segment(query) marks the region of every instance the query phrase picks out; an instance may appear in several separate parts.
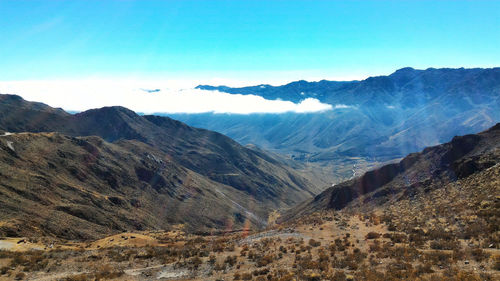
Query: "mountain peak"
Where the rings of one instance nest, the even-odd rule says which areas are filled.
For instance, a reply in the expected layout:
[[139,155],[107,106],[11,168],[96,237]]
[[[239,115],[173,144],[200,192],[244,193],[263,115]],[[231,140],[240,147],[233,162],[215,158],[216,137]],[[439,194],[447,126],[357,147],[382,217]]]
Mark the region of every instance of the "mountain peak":
[[405,67],[400,69],[399,69],[394,72],[394,73],[398,73],[413,72],[417,70],[411,67]]
[[0,95],[0,100],[4,101],[8,100],[17,101],[23,101],[23,98],[21,96],[12,94],[4,94]]
[[405,67],[397,70],[393,73],[388,76],[392,77],[400,77],[411,76],[418,72],[419,71],[411,67]]
[[498,123],[492,127],[491,128],[487,130],[487,132],[498,131],[500,131],[500,123]]
[[101,114],[115,114],[122,113],[130,117],[139,116],[135,112],[127,108],[120,106],[110,106],[108,107],[104,107],[95,109],[91,109],[77,114],[75,115],[82,115]]

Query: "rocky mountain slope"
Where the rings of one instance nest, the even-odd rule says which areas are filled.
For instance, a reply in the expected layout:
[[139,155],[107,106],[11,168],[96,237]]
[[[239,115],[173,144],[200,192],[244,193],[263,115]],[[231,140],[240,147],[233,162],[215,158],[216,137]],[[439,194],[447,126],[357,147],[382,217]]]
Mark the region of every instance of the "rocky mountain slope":
[[[210,228],[220,223],[213,218],[225,218],[228,231],[232,223],[237,224],[249,198],[235,196],[234,188],[220,184],[179,165],[163,151],[141,141],[121,139],[110,143],[99,137],[72,137],[56,133],[16,133],[0,137],[0,222],[1,235],[28,237],[0,238],[0,280],[89,280],[100,279],[123,280],[367,280],[498,280],[500,276],[500,123],[480,134],[455,137],[452,141],[410,155],[398,163],[387,165],[334,187],[294,208],[262,231],[249,230],[194,233],[184,231],[177,223]],[[285,159],[271,153],[271,158],[280,163],[288,163]],[[86,239],[113,232],[121,233],[97,239]],[[246,212],[246,221],[255,223],[256,218]],[[86,241],[68,241],[60,238],[82,238]],[[218,191],[226,194],[223,201]],[[257,149],[257,154],[268,154]]]
[[[266,280],[369,280],[377,281],[414,280],[430,281],[439,280],[500,280],[500,155],[499,151],[500,123],[489,130],[480,134],[454,138],[450,143],[426,149],[421,153],[412,155],[396,165],[387,166],[350,182],[353,189],[333,189],[326,194],[331,197],[318,196],[317,201],[309,203],[323,206],[314,210],[305,208],[294,218],[278,224],[270,224],[266,230],[215,233],[199,235],[185,232],[175,228],[167,231],[138,231],[117,234],[96,240],[70,243],[49,237],[12,238],[0,239],[0,280],[24,279],[31,280],[89,280],[100,279],[123,280]],[[58,139],[57,135],[51,134],[46,137]]]
[[41,104],[27,102],[16,96],[0,95],[0,130],[15,134],[0,136],[0,163],[1,221],[0,228],[4,234],[22,234],[38,232],[72,238],[94,237],[99,234],[120,231],[127,229],[148,229],[165,228],[170,225],[184,223],[190,231],[229,227],[240,228],[246,224],[250,226],[264,226],[269,211],[288,207],[317,193],[318,189],[291,167],[260,151],[249,149],[218,133],[190,127],[182,123],[165,117],[151,116],[141,116],[123,107],[111,107],[91,110],[74,115]]
[[376,206],[389,205],[402,200],[410,200],[418,194],[426,193],[441,188],[458,180],[463,179],[494,166],[498,166],[500,162],[500,123],[488,130],[478,134],[455,137],[448,143],[424,149],[422,152],[410,154],[398,163],[390,164],[368,172],[361,176],[329,188],[313,198],[304,202],[285,213],[282,219],[287,220],[323,210],[333,209],[338,210],[348,207],[363,210],[372,209]]

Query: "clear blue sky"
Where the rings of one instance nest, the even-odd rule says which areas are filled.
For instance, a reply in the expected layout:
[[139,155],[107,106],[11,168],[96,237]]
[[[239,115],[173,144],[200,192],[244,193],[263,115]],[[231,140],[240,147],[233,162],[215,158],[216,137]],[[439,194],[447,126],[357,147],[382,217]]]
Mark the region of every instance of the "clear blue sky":
[[257,79],[272,79],[273,74],[292,72],[299,76],[311,74],[327,78],[336,75],[387,74],[400,67],[411,66],[416,68],[439,67],[488,67],[500,65],[500,1],[289,1],[85,1],[0,1],[0,80],[59,79],[93,76],[155,76],[202,77],[211,75],[236,77],[250,75]]

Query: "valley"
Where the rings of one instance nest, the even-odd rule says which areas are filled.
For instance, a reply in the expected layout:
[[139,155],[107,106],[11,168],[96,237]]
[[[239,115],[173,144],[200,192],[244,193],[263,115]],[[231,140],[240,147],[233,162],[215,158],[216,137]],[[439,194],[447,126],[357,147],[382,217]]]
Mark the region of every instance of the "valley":
[[[360,212],[349,208],[338,211],[327,210],[305,216],[300,219],[273,226],[262,232],[241,232],[199,236],[187,233],[180,229],[168,231],[126,232],[94,241],[82,242],[67,242],[55,240],[35,240],[18,243],[20,239],[11,240],[10,251],[0,251],[0,268],[4,273],[0,280],[7,280],[18,275],[31,280],[77,280],[108,279],[131,280],[497,280],[500,276],[500,253],[498,249],[498,214],[500,206],[499,183],[500,170],[498,164],[481,172],[438,190],[416,195],[410,200],[404,199],[389,207],[378,207],[369,212]],[[447,208],[436,216],[434,209]],[[43,251],[31,250],[42,247]]]
[[355,163],[368,165],[361,173],[382,163],[403,157],[410,153],[420,151],[426,147],[449,141],[453,136],[474,133],[491,127],[500,120],[500,86],[500,68],[474,69],[432,68],[421,70],[407,67],[400,69],[389,75],[372,77],[358,81],[332,81],[322,80],[317,82],[299,81],[280,86],[263,85],[235,88],[223,86],[198,85],[198,89],[235,94],[254,95],[268,99],[279,99],[299,102],[311,97],[333,107],[323,112],[307,113],[259,114],[220,114],[214,113],[192,114],[165,114],[190,125],[220,132],[243,144],[252,143],[265,149],[278,152],[296,160],[314,164],[328,169],[332,183],[338,183],[351,177],[350,166]]
[[[27,102],[16,96],[0,95],[0,107],[3,114],[8,113],[8,118],[0,118],[0,126],[8,133],[0,138],[0,191],[1,195],[0,216],[0,235],[47,235],[75,239],[89,239],[126,230],[165,229],[172,225],[186,224],[189,230],[203,232],[213,229],[240,228],[246,226],[263,227],[271,211],[287,208],[321,191],[320,181],[307,179],[303,173],[266,152],[249,149],[218,133],[194,128],[165,117],[140,116],[125,108],[113,107],[92,110],[74,115],[37,103]],[[9,119],[14,116],[30,116],[26,119]]]
[[329,1],[181,0],[110,0],[32,1],[0,0],[0,255],[0,281],[500,281],[500,1],[482,0]]
[[[265,227],[258,230],[249,224],[244,228],[197,233],[190,230],[189,221],[167,226],[168,230],[146,225],[151,230],[129,231],[120,228],[114,235],[105,235],[106,231],[99,232],[100,239],[77,239],[56,233],[16,238],[1,238],[0,243],[0,280],[279,280],[497,280],[500,276],[500,239],[498,226],[500,221],[500,123],[488,130],[475,135],[456,137],[449,143],[427,148],[419,153],[410,154],[398,163],[389,164],[330,188],[318,195],[282,213],[271,216]],[[90,143],[100,142],[99,151],[108,146],[107,151],[114,154],[112,144],[106,144],[97,137],[76,138],[50,133],[31,133],[20,135],[33,141],[41,138],[46,141],[37,149],[50,147],[46,142],[59,142],[61,150],[69,140],[88,148]],[[10,152],[26,150],[16,134],[9,136],[17,149]],[[71,229],[82,228],[81,222],[76,223],[75,218],[68,218],[67,222],[73,222]],[[235,203],[241,210],[243,202],[237,203],[224,194],[222,201]],[[102,196],[94,190],[81,190],[92,196]],[[205,214],[189,214],[197,219]],[[135,211],[126,216],[132,220],[131,214],[141,214]],[[150,219],[137,218],[141,223]],[[30,218],[36,218],[35,213],[30,213]],[[216,193],[223,193],[214,186]],[[0,227],[6,227],[3,220]],[[3,151],[10,149],[2,146]]]
[[[362,88],[398,84],[399,90],[388,94],[399,98],[399,117],[383,123],[380,118],[396,118],[379,108],[386,104],[378,90],[368,97],[366,104],[311,114],[288,114],[251,116],[207,115],[174,116],[193,125],[221,131],[240,141],[243,145],[220,133],[194,127],[164,116],[138,114],[124,107],[105,107],[72,114],[41,103],[27,101],[16,95],[0,95],[0,280],[256,280],[260,281],[323,280],[494,280],[500,279],[500,123],[496,124],[498,99],[497,70],[425,70],[402,69],[387,78],[382,77],[338,84],[333,82],[293,83],[285,88],[324,87],[333,90]],[[424,83],[429,88],[436,71],[446,76],[463,75],[481,81],[483,97],[466,109],[458,102],[444,110],[435,104],[452,102],[437,92],[420,105],[404,104],[411,97],[400,92]],[[468,84],[455,82],[445,87],[459,91],[466,101],[479,91]],[[271,97],[267,87],[260,88],[264,97]],[[325,102],[334,97],[316,95]],[[230,93],[232,88],[216,88]],[[476,133],[456,136],[469,131]]]

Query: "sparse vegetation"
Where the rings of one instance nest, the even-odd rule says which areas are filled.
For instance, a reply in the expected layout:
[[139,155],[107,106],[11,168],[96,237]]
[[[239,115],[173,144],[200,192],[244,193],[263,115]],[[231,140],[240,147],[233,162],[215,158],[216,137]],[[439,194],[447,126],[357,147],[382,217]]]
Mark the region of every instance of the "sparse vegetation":
[[[368,195],[352,202],[342,210],[323,210],[285,221],[273,220],[273,225],[262,231],[247,230],[239,231],[192,233],[180,226],[164,231],[139,231],[132,233],[124,232],[95,241],[86,239],[82,241],[58,239],[52,237],[8,238],[15,251],[0,250],[0,279],[56,278],[67,281],[124,279],[128,280],[165,278],[191,280],[250,280],[281,281],[304,280],[418,280],[423,281],[452,280],[498,280],[500,276],[500,194],[499,189],[500,167],[496,165],[481,172],[458,180],[416,185],[400,192],[395,187],[373,199]],[[116,195],[112,204],[124,203]]]

